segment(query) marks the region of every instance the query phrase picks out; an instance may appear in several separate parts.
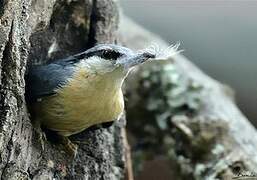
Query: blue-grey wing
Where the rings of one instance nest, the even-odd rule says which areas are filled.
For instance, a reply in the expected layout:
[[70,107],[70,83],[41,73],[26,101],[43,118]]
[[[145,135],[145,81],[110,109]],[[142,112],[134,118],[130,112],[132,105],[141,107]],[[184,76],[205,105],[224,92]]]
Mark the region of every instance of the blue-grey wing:
[[66,83],[68,78],[71,78],[74,72],[75,68],[74,64],[65,65],[57,63],[50,63],[50,64],[34,66],[30,68],[29,68],[28,72],[26,76],[26,97],[28,101],[34,101],[39,98],[46,96],[52,95],[56,93],[55,90]]
[[27,74],[26,75],[26,99],[29,101],[34,101],[39,98],[46,96],[52,95],[56,93],[55,90],[66,83],[68,78],[71,78],[75,70],[75,65],[83,59],[87,59],[88,57],[92,56],[92,52],[90,51],[84,51],[82,52],[66,58],[64,59],[57,60],[44,65],[38,65],[30,67]]

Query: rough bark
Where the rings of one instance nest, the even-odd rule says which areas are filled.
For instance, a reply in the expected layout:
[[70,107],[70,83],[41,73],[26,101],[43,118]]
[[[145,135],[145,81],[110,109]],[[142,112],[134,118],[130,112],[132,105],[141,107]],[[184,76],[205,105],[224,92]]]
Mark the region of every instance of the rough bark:
[[109,128],[100,128],[93,130],[88,130],[71,138],[79,144],[77,157],[73,160],[69,158],[61,146],[44,140],[43,148],[39,139],[39,135],[31,124],[27,110],[24,96],[25,90],[24,76],[26,69],[26,65],[38,64],[75,53],[79,52],[99,42],[115,42],[118,19],[118,11],[117,4],[111,0],[61,0],[57,1],[53,0],[2,0],[0,4],[0,94],[0,171],[1,179],[116,179],[122,179],[124,176],[124,139],[122,132],[125,120],[124,117]]
[[[201,86],[201,93],[199,93],[199,98],[202,104],[193,115],[189,111],[182,115],[177,115],[183,108],[187,111],[188,107],[182,106],[170,116],[165,119],[170,127],[164,130],[152,126],[150,122],[156,114],[148,111],[142,104],[147,104],[146,96],[140,94],[142,89],[145,88],[142,82],[144,72],[150,73],[152,67],[158,67],[160,63],[156,62],[149,63],[134,70],[128,79],[126,88],[127,90],[127,111],[128,127],[133,133],[131,142],[134,144],[132,153],[138,153],[141,147],[143,154],[141,157],[142,165],[147,162],[154,161],[153,170],[158,168],[158,164],[156,160],[156,156],[163,156],[169,160],[171,175],[170,179],[231,179],[237,174],[244,171],[256,172],[257,166],[257,131],[240,111],[235,103],[232,90],[228,87],[220,83],[206,75],[182,55],[177,55],[172,58],[164,62],[164,66],[170,65],[182,76],[188,79],[190,83],[196,83]],[[141,49],[147,47],[153,42],[157,44],[162,48],[167,48],[168,44],[155,35],[149,32],[127,18],[123,17],[121,21],[120,30],[120,36],[123,42],[129,47],[133,49]],[[154,97],[156,101],[163,100],[161,96],[156,97],[156,94],[151,94],[155,89],[150,89],[149,95]],[[142,141],[145,133],[148,133],[149,141],[142,145]],[[148,175],[146,179],[153,178],[153,173],[147,171]],[[169,95],[169,91],[164,95]],[[158,133],[154,134],[156,130]]]

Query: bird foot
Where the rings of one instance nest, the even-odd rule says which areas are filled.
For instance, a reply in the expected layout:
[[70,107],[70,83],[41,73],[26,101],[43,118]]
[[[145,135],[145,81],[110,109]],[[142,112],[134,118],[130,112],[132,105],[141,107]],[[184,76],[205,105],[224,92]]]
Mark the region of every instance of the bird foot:
[[69,154],[74,160],[76,157],[78,149],[78,145],[73,143],[68,137],[62,136],[61,137],[61,143],[64,147],[67,154]]

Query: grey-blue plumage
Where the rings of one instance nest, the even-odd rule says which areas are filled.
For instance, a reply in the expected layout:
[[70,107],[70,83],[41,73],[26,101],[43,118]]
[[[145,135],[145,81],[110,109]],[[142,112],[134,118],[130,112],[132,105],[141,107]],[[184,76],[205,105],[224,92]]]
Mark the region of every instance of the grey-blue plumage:
[[75,66],[80,60],[88,58],[88,54],[86,50],[85,52],[80,53],[73,56],[68,57],[68,58],[57,60],[56,61],[41,65],[35,65],[28,68],[28,72],[25,77],[26,83],[26,97],[28,102],[32,102],[39,98],[55,94],[55,90],[66,83],[69,78],[71,78],[75,70]]
[[54,94],[55,94],[55,90],[59,87],[65,84],[70,77],[71,77],[74,72],[75,68],[72,64],[72,66],[63,65],[52,63],[51,64],[35,66],[29,69],[29,73],[26,75],[26,79],[27,99],[29,101],[35,101],[35,100],[44,96],[48,96]]
[[104,52],[105,52],[107,47],[112,52],[106,55],[110,55],[112,56],[103,58],[116,58],[124,53],[132,52],[128,49],[115,45],[111,44],[107,45],[103,44],[99,44],[99,45],[75,55],[69,57],[64,59],[60,59],[43,65],[37,65],[29,67],[28,72],[25,77],[26,81],[26,98],[28,102],[32,102],[39,98],[55,94],[55,90],[59,87],[65,84],[69,78],[71,78],[75,70],[75,65],[83,59],[86,59],[92,56],[96,56],[100,57],[105,56]]
[[140,63],[144,62],[146,58],[151,58],[155,56],[149,53],[135,54],[134,52],[127,48],[112,44],[99,44],[99,45],[75,55],[69,57],[64,59],[56,60],[52,62],[43,65],[39,65],[31,66],[28,70],[26,77],[26,95],[27,101],[32,102],[41,97],[55,94],[55,90],[65,84],[69,78],[71,78],[75,70],[76,64],[82,60],[85,60],[93,56],[96,56],[106,60],[110,60],[114,64],[117,59],[120,58],[120,64],[126,68],[127,66],[130,67]]

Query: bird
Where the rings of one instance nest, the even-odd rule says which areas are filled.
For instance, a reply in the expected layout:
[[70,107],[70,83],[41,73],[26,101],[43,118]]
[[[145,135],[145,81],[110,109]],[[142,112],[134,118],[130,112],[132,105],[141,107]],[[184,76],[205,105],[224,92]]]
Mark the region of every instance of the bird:
[[45,128],[55,132],[62,137],[67,137],[81,132],[88,128],[98,124],[112,122],[117,119],[122,115],[124,107],[124,100],[122,90],[122,85],[130,70],[136,66],[142,64],[148,60],[155,58],[155,54],[147,51],[134,51],[124,46],[112,44],[99,44],[91,48],[78,54],[73,55],[66,58],[51,61],[44,64],[30,66],[25,78],[26,82],[26,98],[29,108],[28,108],[35,121]]

